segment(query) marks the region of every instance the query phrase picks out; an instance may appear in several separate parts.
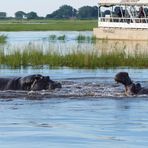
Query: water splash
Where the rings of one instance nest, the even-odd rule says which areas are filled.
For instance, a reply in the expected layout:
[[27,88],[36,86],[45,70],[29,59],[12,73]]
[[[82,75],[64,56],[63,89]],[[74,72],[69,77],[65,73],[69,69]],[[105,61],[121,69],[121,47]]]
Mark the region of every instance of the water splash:
[[61,81],[63,87],[61,89],[57,89],[49,91],[45,90],[41,91],[11,91],[13,90],[5,91],[1,91],[0,96],[0,98],[6,99],[13,98],[18,98],[31,99],[35,99],[54,98],[58,98],[62,97],[67,98],[90,97],[94,98],[99,97],[125,97],[124,91],[122,87],[120,85],[107,82],[107,83],[91,82],[83,82],[67,80],[63,80],[65,81]]

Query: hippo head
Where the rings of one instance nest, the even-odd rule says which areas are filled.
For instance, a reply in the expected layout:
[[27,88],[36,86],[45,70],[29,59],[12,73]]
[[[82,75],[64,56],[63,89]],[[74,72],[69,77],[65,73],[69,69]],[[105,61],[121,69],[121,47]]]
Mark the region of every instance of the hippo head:
[[19,81],[20,87],[20,89],[25,90],[30,90],[31,89],[31,85],[35,82],[34,81],[41,79],[43,76],[39,74],[34,74],[36,75],[28,75],[30,76],[21,77]]
[[62,87],[60,83],[56,82],[51,80],[49,76],[42,76],[42,77],[35,79],[33,83],[32,84],[30,89],[34,91],[41,90],[50,90],[58,88],[61,88]]
[[49,76],[45,76],[38,74],[34,75],[31,75],[21,78],[20,82],[21,84],[22,89],[25,90],[31,90],[35,91],[40,90],[49,90],[57,88],[61,88],[61,84],[51,80]]
[[121,83],[126,86],[132,84],[132,82],[127,72],[118,72],[120,73],[116,74],[115,78],[114,78],[116,82]]

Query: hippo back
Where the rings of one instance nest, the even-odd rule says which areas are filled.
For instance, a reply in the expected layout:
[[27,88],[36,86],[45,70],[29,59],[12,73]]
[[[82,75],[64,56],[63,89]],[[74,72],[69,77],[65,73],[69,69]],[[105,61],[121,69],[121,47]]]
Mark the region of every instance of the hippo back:
[[0,90],[15,90],[20,89],[20,86],[18,82],[19,82],[20,77],[16,77],[14,78],[0,78]]

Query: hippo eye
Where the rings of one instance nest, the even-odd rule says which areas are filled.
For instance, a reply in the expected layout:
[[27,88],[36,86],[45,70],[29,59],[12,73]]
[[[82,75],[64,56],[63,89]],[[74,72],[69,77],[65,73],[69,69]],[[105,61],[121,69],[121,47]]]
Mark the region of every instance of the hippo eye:
[[41,79],[45,78],[43,77],[43,76],[39,78]]
[[43,79],[43,76],[37,76],[36,75],[35,80],[39,80]]

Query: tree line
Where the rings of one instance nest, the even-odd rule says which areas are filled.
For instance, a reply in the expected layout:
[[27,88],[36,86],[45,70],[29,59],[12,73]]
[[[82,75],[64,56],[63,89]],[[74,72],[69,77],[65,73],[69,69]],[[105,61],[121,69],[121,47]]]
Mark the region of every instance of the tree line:
[[[49,14],[48,14],[44,17],[38,16],[38,14],[36,12],[32,11],[28,13],[22,11],[18,11],[15,13],[15,17],[14,18],[19,19],[69,19],[73,18],[80,19],[96,19],[98,16],[98,7],[96,6],[84,6],[79,8],[78,10],[72,7],[73,6],[66,5],[62,5],[64,6],[58,7],[60,8],[56,10]],[[7,19],[8,17],[7,17],[7,13],[5,12],[0,12],[0,19]],[[13,17],[9,17],[10,18],[11,18]]]

